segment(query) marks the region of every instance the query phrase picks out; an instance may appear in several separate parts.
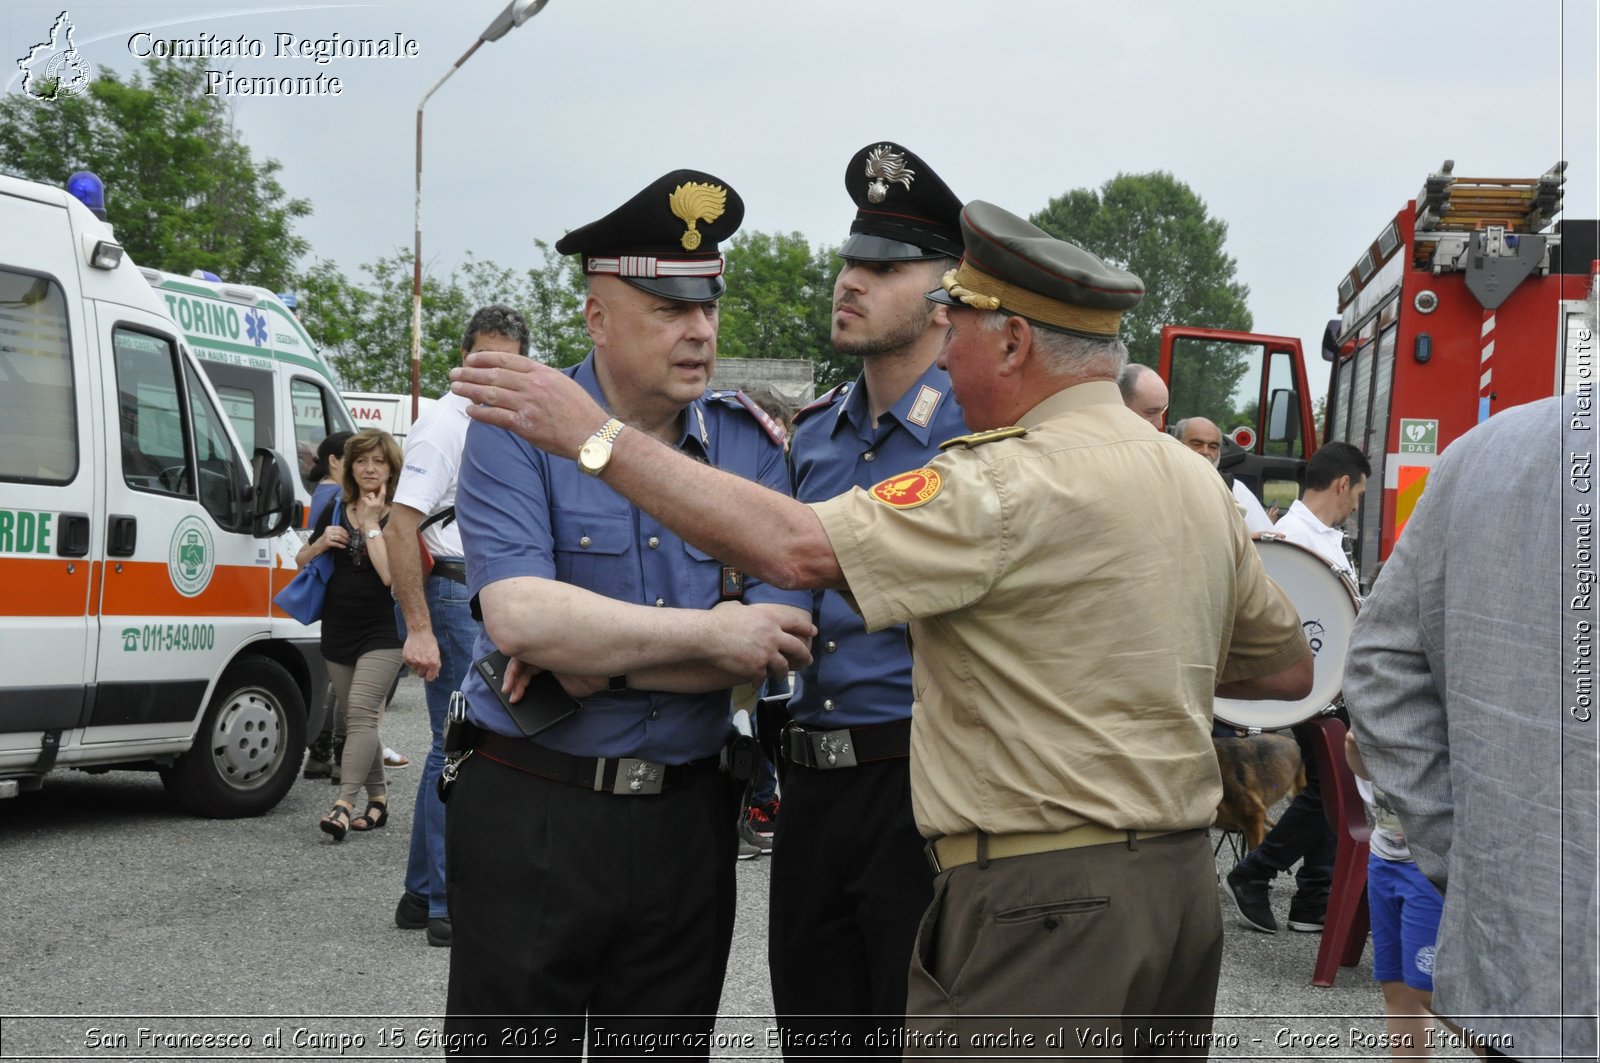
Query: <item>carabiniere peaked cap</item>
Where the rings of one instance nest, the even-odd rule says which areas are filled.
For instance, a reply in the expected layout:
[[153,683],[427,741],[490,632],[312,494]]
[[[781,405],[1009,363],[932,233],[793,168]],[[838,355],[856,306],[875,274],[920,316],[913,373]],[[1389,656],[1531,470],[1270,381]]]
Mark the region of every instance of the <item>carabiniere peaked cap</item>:
[[725,291],[724,260],[717,247],[737,230],[745,213],[742,199],[725,181],[701,171],[682,169],[663,175],[606,216],[565,234],[556,244],[558,254],[582,254],[585,274],[617,276],[636,287],[666,299],[691,302],[707,302],[719,298]]
[[960,224],[962,203],[926,162],[910,150],[892,142],[878,140],[857,152],[848,163],[845,176],[846,189],[859,208],[848,237],[838,253],[843,259],[863,261],[902,261],[960,257],[963,247]]
[[1022,218],[992,204],[976,200],[968,204],[960,217],[966,248],[959,267],[944,274],[942,287],[926,294],[931,301],[986,310],[1002,310],[1054,330],[1098,338],[1115,338],[1123,313],[1137,305],[1145,295],[1142,280],[1131,273],[1108,264],[1090,252],[1055,237]]

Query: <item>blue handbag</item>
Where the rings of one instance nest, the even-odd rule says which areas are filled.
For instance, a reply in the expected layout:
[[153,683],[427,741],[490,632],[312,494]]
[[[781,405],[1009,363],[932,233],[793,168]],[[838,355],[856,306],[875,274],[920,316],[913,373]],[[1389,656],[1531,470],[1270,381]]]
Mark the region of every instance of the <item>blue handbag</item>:
[[[309,625],[319,621],[323,611],[327,585],[334,566],[332,551],[326,551],[313,558],[272,600],[282,610],[303,624]],[[342,499],[336,498],[330,525],[340,522]]]

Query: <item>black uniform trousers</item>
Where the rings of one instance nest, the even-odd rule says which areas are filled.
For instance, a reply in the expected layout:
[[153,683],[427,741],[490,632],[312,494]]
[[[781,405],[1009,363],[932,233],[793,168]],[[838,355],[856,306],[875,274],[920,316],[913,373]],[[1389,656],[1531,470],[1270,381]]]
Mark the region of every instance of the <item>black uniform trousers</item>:
[[933,875],[912,815],[908,758],[870,762],[850,769],[819,770],[792,764],[786,767],[772,863],[769,914],[769,959],[775,1008],[785,1059],[816,1056],[899,1058],[911,953],[919,920],[932,897]]
[[1297,889],[1291,904],[1290,918],[1320,916],[1325,910],[1331,889],[1337,842],[1326,817],[1317,762],[1305,729],[1297,726],[1292,733],[1300,747],[1307,780],[1307,786],[1294,797],[1282,816],[1254,851],[1247,853],[1237,866],[1248,879],[1270,883],[1278,874],[1286,872],[1299,860],[1301,865],[1295,873]]
[[447,805],[448,898],[454,928],[444,1036],[452,1054],[579,1059],[586,1046],[590,1057],[707,1059],[729,953],[735,913],[736,788],[725,775],[712,770],[667,793],[622,797],[540,778],[474,754],[465,761]]

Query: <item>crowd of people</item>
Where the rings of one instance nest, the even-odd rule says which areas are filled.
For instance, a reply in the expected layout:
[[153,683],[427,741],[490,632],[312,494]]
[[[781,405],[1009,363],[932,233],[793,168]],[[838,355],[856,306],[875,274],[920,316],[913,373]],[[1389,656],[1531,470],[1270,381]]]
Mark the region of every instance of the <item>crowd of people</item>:
[[[719,176],[676,169],[555,244],[582,262],[590,356],[565,371],[528,359],[528,324],[510,307],[483,307],[466,327],[451,391],[398,446],[382,432],[361,432],[319,454],[337,485],[299,559],[335,552],[322,642],[345,721],[338,800],[319,826],[337,840],[388,820],[379,723],[397,674],[407,665],[425,679],[432,737],[413,811],[410,858],[394,922],[451,949],[445,1035],[451,1052],[572,1058],[619,1054],[707,1058],[733,934],[736,857],[772,853],[767,959],[785,1059],[993,1055],[994,1038],[1034,1034],[1032,1053],[1060,1054],[1051,1033],[1117,1031],[1116,1055],[1205,1055],[1212,1032],[1223,937],[1209,830],[1220,796],[1213,700],[1307,698],[1315,662],[1293,602],[1268,576],[1252,535],[1286,538],[1350,577],[1341,528],[1360,504],[1372,466],[1357,447],[1328,442],[1305,465],[1304,492],[1281,513],[1220,468],[1223,433],[1204,416],[1167,426],[1168,390],[1158,374],[1128,362],[1120,320],[1144,296],[1141,279],[989,202],[958,199],[927,161],[899,144],[875,141],[847,160],[844,182],[854,208],[832,296],[832,347],[861,361],[861,373],[792,415],[711,390],[726,243],[744,216],[740,195]],[[1373,938],[1391,1029],[1418,1030],[1436,1005],[1491,1052],[1527,1056],[1593,1046],[1592,996],[1551,994],[1548,963],[1522,969],[1527,996],[1481,991],[1484,957],[1504,954],[1443,885],[1504,904],[1510,878],[1474,867],[1466,838],[1507,866],[1530,861],[1483,811],[1451,820],[1452,797],[1509,777],[1476,746],[1454,753],[1456,711],[1487,711],[1506,732],[1551,735],[1455,649],[1510,636],[1459,618],[1429,538],[1451,536],[1453,494],[1509,482],[1505,474],[1454,473],[1493,425],[1452,448],[1387,569],[1358,625],[1348,695],[1352,769],[1374,778]],[[1245,926],[1272,933],[1271,879],[1298,866],[1289,929],[1322,929],[1335,850],[1314,771],[1271,832],[1226,875],[1225,890]],[[1556,878],[1576,896],[1577,957],[1594,965],[1594,884]],[[1556,424],[1559,401],[1495,418],[1532,433]],[[749,736],[734,712],[733,689],[760,703]],[[1593,784],[1593,748],[1570,757],[1579,787]],[[1528,906],[1526,941],[1551,940]],[[1546,824],[1550,851],[1573,843]],[[1482,695],[1459,710],[1453,687]]]

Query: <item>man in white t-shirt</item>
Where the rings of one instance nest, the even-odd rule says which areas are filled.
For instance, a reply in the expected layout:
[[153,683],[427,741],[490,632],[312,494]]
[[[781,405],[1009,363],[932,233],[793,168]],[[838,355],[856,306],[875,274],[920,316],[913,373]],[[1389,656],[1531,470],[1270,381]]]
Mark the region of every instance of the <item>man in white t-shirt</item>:
[[[416,796],[404,893],[394,913],[397,927],[425,930],[429,945],[448,946],[453,938],[446,897],[445,842],[445,809],[436,789],[443,762],[442,738],[451,694],[460,688],[470,666],[478,626],[471,616],[461,535],[453,517],[459,470],[469,422],[467,400],[448,392],[418,417],[405,440],[403,465],[385,533],[405,663],[425,679],[432,740]],[[529,330],[522,313],[493,304],[475,312],[461,343],[462,358],[478,350],[528,354]],[[433,559],[432,571],[424,580],[418,530],[422,544]]]
[[1342,526],[1360,505],[1371,469],[1367,458],[1359,449],[1348,443],[1330,442],[1319,448],[1307,463],[1304,494],[1278,520],[1271,530],[1312,551],[1353,580],[1355,572],[1344,550]]
[[[1309,747],[1297,730],[1307,771],[1307,784],[1258,847],[1245,855],[1225,878],[1243,926],[1267,933],[1276,933],[1277,923],[1268,898],[1271,881],[1299,861],[1294,895],[1288,908],[1288,926],[1293,931],[1320,932],[1323,927],[1337,843],[1324,813],[1320,783]],[[1330,442],[1317,449],[1306,465],[1304,494],[1275,524],[1271,530],[1312,551],[1352,579],[1355,575],[1343,548],[1342,526],[1360,504],[1371,470],[1369,461],[1359,449],[1344,442]]]
[[[1215,467],[1219,464],[1222,446],[1222,432],[1215,423],[1205,417],[1195,416],[1179,421],[1175,428],[1179,441],[1205,458]],[[1252,534],[1273,529],[1272,521],[1250,489],[1237,479],[1224,474],[1224,479],[1228,481],[1236,502],[1243,512],[1247,528]]]

